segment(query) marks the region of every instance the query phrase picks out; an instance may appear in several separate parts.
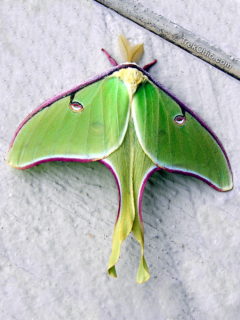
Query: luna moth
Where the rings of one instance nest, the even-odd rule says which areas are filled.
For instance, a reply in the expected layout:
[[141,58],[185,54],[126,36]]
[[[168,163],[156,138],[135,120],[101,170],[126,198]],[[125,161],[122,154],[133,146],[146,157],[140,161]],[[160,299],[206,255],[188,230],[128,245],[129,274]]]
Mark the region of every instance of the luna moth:
[[137,282],[142,283],[148,280],[150,276],[148,267],[144,255],[144,231],[142,213],[142,198],[145,185],[151,174],[157,170],[163,170],[190,175],[203,180],[218,191],[226,191],[231,189],[233,185],[231,171],[228,159],[222,146],[216,137],[204,123],[177,98],[150,76],[148,70],[156,61],[146,65],[142,68],[134,62],[140,59],[143,52],[143,45],[132,46],[122,35],[120,41],[126,63],[119,64],[103,49],[114,68],[104,74],[75,88],[57,96],[45,102],[32,112],[19,126],[10,145],[7,160],[12,167],[19,169],[26,169],[50,161],[73,161],[82,162],[99,161],[108,167],[115,177],[119,192],[119,209],[114,229],[111,253],[108,266],[108,274],[114,277],[118,276],[115,267],[120,255],[121,244],[131,232],[139,243],[141,248],[140,262],[137,273]]

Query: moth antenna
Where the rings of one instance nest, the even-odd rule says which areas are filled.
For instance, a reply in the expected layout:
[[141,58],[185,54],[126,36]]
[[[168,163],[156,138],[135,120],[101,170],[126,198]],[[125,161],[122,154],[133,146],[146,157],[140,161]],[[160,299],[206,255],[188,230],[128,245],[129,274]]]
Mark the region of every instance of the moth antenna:
[[121,35],[119,37],[119,45],[122,56],[124,60],[124,62],[138,62],[141,58],[144,52],[144,46],[143,44],[131,45],[130,43],[125,36]]
[[104,49],[102,48],[101,50],[107,57],[109,61],[113,66],[117,66],[118,64],[116,60]]

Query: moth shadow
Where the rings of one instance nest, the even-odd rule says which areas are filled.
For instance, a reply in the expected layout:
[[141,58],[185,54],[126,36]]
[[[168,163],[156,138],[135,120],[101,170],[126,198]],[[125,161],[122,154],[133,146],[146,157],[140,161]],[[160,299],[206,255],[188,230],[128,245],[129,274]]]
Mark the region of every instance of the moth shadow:
[[190,260],[194,251],[198,255],[199,245],[199,237],[200,233],[197,213],[199,208],[206,202],[206,198],[210,197],[215,191],[206,184],[193,177],[180,174],[169,173],[164,171],[157,171],[149,180],[146,186],[143,201],[143,218],[145,229],[145,247],[146,257],[152,273],[155,278],[164,277],[176,280],[180,278],[181,264],[185,262],[189,257]]

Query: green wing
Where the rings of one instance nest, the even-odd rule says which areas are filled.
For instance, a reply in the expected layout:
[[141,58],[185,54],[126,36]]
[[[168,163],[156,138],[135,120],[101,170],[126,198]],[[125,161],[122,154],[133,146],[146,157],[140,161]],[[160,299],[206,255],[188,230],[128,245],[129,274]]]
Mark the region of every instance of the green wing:
[[220,145],[207,128],[190,113],[182,109],[176,101],[166,93],[154,84],[147,80],[140,85],[134,96],[133,103],[133,117],[137,135],[140,143],[145,152],[157,166],[170,171],[179,172],[192,175],[204,180],[223,192],[232,188],[232,180],[231,171],[226,157]]
[[82,88],[75,92],[71,92],[52,103],[43,106],[27,119],[18,131],[8,154],[8,161],[11,166],[18,168],[26,168],[42,162],[54,160],[65,160],[90,161],[102,159],[110,154],[121,145],[127,129],[129,117],[129,97],[127,89],[123,81],[118,78],[112,77],[106,77]]

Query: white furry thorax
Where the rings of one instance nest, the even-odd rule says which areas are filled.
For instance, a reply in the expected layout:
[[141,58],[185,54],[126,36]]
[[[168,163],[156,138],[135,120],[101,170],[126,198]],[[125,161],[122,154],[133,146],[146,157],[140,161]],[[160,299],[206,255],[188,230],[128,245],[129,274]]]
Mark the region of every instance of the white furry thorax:
[[128,89],[130,96],[131,97],[132,97],[136,90],[139,84],[145,81],[147,78],[142,72],[135,68],[127,67],[129,68],[124,68],[117,71],[112,74],[111,77],[117,77],[121,79],[124,82]]

